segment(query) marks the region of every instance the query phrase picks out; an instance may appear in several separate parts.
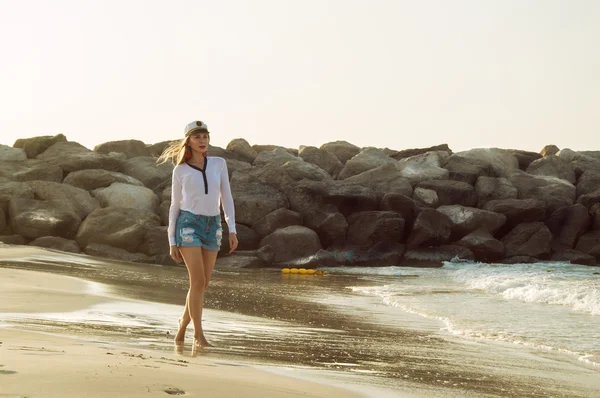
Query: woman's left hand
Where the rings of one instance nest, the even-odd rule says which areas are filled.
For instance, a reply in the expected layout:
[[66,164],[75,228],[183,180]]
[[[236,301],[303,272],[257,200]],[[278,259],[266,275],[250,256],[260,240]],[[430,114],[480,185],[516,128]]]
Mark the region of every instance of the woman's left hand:
[[238,241],[237,234],[235,233],[230,233],[229,236],[229,242],[230,250],[229,252],[230,254],[237,249],[238,245]]

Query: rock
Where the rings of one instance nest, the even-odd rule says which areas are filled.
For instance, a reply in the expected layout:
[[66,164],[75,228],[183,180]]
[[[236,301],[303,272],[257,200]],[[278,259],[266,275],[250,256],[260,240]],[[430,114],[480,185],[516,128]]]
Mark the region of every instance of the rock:
[[0,236],[0,242],[5,244],[12,245],[25,245],[27,244],[27,240],[23,237],[19,235],[3,235],[5,236]]
[[580,204],[570,206],[557,209],[545,222],[546,225],[555,238],[553,248],[557,251],[574,248],[577,241],[581,235],[588,231],[591,225],[591,220],[586,207]]
[[4,211],[0,208],[0,232],[4,231],[7,225],[7,221],[6,216]]
[[400,171],[401,176],[407,178],[413,186],[421,182],[431,180],[447,180],[449,177],[449,171],[441,167],[448,159],[448,152],[429,152],[423,154],[409,157],[398,161],[397,166]]
[[226,160],[227,164],[227,168],[230,181],[232,177],[234,172],[239,170],[243,170],[251,168],[252,166],[251,164],[246,162],[233,159],[228,159]]
[[445,262],[449,262],[457,259],[474,261],[474,254],[468,249],[462,246],[452,245],[444,245],[435,247],[410,249],[404,255],[403,265],[407,266],[426,267],[442,267]]
[[[598,203],[600,203],[600,188],[590,193],[582,195],[578,197],[577,202],[589,208]],[[1,194],[0,192],[0,196],[1,198]]]
[[256,268],[263,268],[270,265],[262,259],[257,255],[255,251],[236,251],[229,255],[222,256],[217,258],[216,263],[216,267],[221,268],[247,268],[251,269]]
[[339,245],[344,243],[348,229],[348,224],[346,219],[342,213],[338,212],[336,207],[333,205],[326,205],[309,213],[304,216],[304,221],[306,226],[317,232],[322,246],[323,247],[327,248],[333,245]]
[[169,221],[170,201],[164,201],[160,203],[159,210],[158,210],[162,225],[168,225]]
[[595,230],[586,233],[579,237],[575,249],[579,251],[593,256],[600,261],[600,230]]
[[576,250],[571,249],[567,249],[553,254],[550,259],[552,261],[564,262],[568,262],[572,264],[576,264],[590,266],[595,266],[597,263],[596,257],[586,254]]
[[508,179],[501,177],[499,178],[482,176],[477,179],[475,186],[475,191],[478,197],[477,207],[482,208],[484,207],[486,203],[492,200],[507,199],[512,199],[517,198],[518,194],[517,190]]
[[360,185],[371,189],[376,193],[378,202],[385,194],[392,193],[401,194],[410,197],[413,193],[413,189],[408,179],[401,176],[397,167],[393,164],[386,164],[347,178],[344,181],[348,184]]
[[592,222],[591,230],[600,230],[600,203],[594,205],[589,209]]
[[115,182],[108,187],[96,189],[91,194],[97,199],[102,207],[116,206],[132,208],[148,212],[158,212],[159,198],[152,190],[143,186],[138,186]]
[[339,174],[338,178],[342,180],[352,176],[354,176],[374,168],[387,164],[395,165],[397,162],[388,156],[380,150],[375,148],[366,148],[345,163],[344,167]]
[[546,176],[550,176],[569,181],[572,185],[576,183],[575,173],[568,162],[558,156],[550,155],[532,162],[526,170],[529,174]]
[[578,181],[576,189],[576,193],[578,197],[582,195],[590,194],[596,191],[600,188],[600,172],[590,171],[585,171],[581,176]]
[[174,142],[178,141],[182,141],[180,140],[171,140],[169,141],[164,141],[156,143],[151,145],[147,145],[147,148],[150,155],[148,156],[156,157],[160,157],[165,150]]
[[596,150],[597,151],[579,151],[579,153],[585,156],[593,158],[600,161],[600,151]]
[[34,190],[25,183],[18,182],[14,182],[4,178],[0,177],[0,209],[5,213],[3,214],[8,215],[8,204],[11,198],[21,198],[34,199],[35,195]]
[[424,148],[409,149],[400,151],[397,151],[389,156],[393,157],[395,160],[399,160],[422,154],[429,152],[441,152],[439,151],[447,152],[449,156],[452,154],[452,150],[448,146],[447,144],[440,144],[440,145]]
[[590,156],[588,156],[579,152],[575,152],[567,148],[560,151],[555,155],[560,157],[570,163],[575,173],[577,178],[586,171],[591,171],[600,172],[600,160]]
[[472,158],[465,158],[455,154],[450,157],[443,167],[449,171],[449,179],[457,181],[465,182],[471,185],[474,185],[480,176],[488,176],[493,175],[493,170],[490,164],[481,160]]
[[72,210],[81,219],[83,219],[100,206],[98,200],[92,197],[89,192],[79,188],[70,185],[47,181],[29,181],[27,183],[33,190],[37,199],[48,201],[56,201],[64,208]]
[[108,207],[97,209],[88,216],[81,224],[76,236],[76,240],[79,245],[84,248],[93,243],[103,244],[121,248],[133,253],[137,252],[139,247],[143,242],[147,231],[153,228],[160,226],[160,219],[156,214],[135,209],[123,207]]
[[290,154],[296,157],[298,156],[298,150],[296,149],[290,148],[286,148],[281,146],[275,145],[252,145],[252,148],[259,154],[262,152],[270,152],[275,150],[276,149],[282,149],[286,151]]
[[386,211],[393,211],[399,213],[404,219],[406,224],[405,225],[406,231],[411,229],[417,216],[422,209],[422,206],[416,201],[407,196],[396,193],[390,193],[383,196],[380,205],[380,209]]
[[543,157],[539,153],[527,151],[519,150],[511,149],[513,150],[509,150],[517,159],[519,166],[520,170],[525,171],[529,167],[531,163]]
[[258,155],[258,154],[250,145],[245,139],[240,138],[232,140],[227,146],[226,149],[227,150],[234,153],[239,157],[239,159],[248,163],[252,164]]
[[406,246],[398,243],[386,242],[380,242],[366,251],[358,251],[348,265],[350,266],[373,267],[378,267],[397,266],[401,265],[404,254],[406,250]]
[[166,226],[157,226],[147,230],[144,236],[142,244],[139,246],[138,251],[148,256],[153,256],[170,253],[170,245],[168,239],[168,234]]
[[45,236],[36,239],[29,243],[30,246],[42,247],[67,252],[76,253],[80,253],[81,251],[77,243],[73,240],[52,236]]
[[86,169],[69,173],[64,179],[63,183],[67,184],[90,191],[100,188],[107,187],[114,183],[119,183],[142,187],[145,185],[142,182],[132,177],[121,173],[98,169]]
[[280,208],[289,208],[289,204],[285,195],[278,190],[268,185],[257,182],[253,182],[245,180],[236,180],[237,172],[235,172],[231,185],[232,195],[235,203],[236,221],[242,224],[250,226],[268,214]]
[[434,180],[430,181],[425,181],[418,184],[417,188],[429,189],[436,192],[439,200],[439,205],[451,205],[455,204],[472,207],[476,205],[478,198],[475,192],[474,187],[467,183],[458,181],[446,180]]
[[[259,248],[261,237],[253,230],[249,227],[242,224],[236,224],[236,231],[239,243],[238,250],[244,251],[249,250],[254,250]],[[229,253],[230,248],[229,239],[229,230],[227,225],[224,221],[222,224],[223,236],[220,252],[224,254]]]
[[540,152],[541,156],[545,157],[548,156],[556,155],[560,150],[556,145],[546,145]]
[[506,220],[505,215],[492,212],[475,208],[456,205],[450,205],[446,206],[441,206],[436,210],[449,217],[452,223],[452,229],[451,240],[457,240],[474,231],[483,228],[487,230],[493,235],[505,224]]
[[91,243],[85,247],[84,252],[89,255],[99,257],[109,258],[117,260],[132,262],[145,262],[149,258],[141,253],[131,253],[121,248],[115,247],[109,245],[96,243]]
[[123,153],[126,157],[128,159],[140,156],[148,157],[152,156],[150,151],[146,145],[146,144],[141,141],[137,140],[122,140],[120,141],[112,141],[100,144],[95,147],[94,150],[99,153],[108,154],[112,152]]
[[[209,146],[207,152],[208,156],[216,157],[220,157],[226,160],[226,161],[233,160],[242,161],[235,152],[229,151],[220,147],[214,146],[209,144]],[[248,162],[243,162],[246,163]]]
[[502,240],[505,246],[506,257],[521,256],[529,256],[544,260],[549,258],[551,249],[552,235],[544,223],[540,222],[532,222],[518,225],[509,232]]
[[38,180],[58,182],[59,184],[63,179],[63,170],[58,166],[49,164],[39,160],[29,159],[21,162],[0,162],[0,176],[8,179],[21,182]]
[[166,163],[159,165],[156,163],[156,159],[152,157],[140,157],[142,156],[128,159],[123,163],[122,173],[141,181],[146,187],[152,190],[158,189],[160,187],[170,184],[170,181],[172,174],[174,168],[172,164]]
[[405,221],[400,214],[395,212],[383,211],[368,211],[351,214],[348,218],[348,229],[346,242],[351,245],[368,248],[379,242],[398,242],[403,239],[405,226]]
[[260,247],[268,245],[271,246],[275,253],[274,261],[277,263],[308,256],[315,253],[322,248],[317,233],[308,228],[301,226],[289,226],[276,231],[262,239],[260,243]]
[[267,165],[271,165],[275,167],[281,166],[288,162],[302,161],[298,157],[294,156],[285,149],[277,146],[274,150],[270,151],[265,151],[259,152],[252,164],[253,166],[260,167]]
[[18,148],[14,148],[6,145],[0,144],[0,160],[4,162],[18,162],[26,160],[27,158],[26,152],[22,149]]
[[534,263],[539,262],[539,260],[533,257],[524,255],[526,256],[518,256],[508,257],[503,260],[502,263],[507,264],[530,264]]
[[360,153],[361,149],[358,147],[348,142],[344,141],[334,141],[336,142],[331,142],[321,145],[320,149],[324,150],[333,154],[339,159],[342,164],[346,164],[346,162],[355,156]]
[[169,266],[174,266],[185,267],[185,263],[178,263],[176,262],[171,258],[169,253],[165,254],[159,254],[152,256],[146,258],[143,262],[149,264],[153,264]]
[[293,225],[302,225],[302,217],[300,213],[284,208],[280,208],[266,215],[252,225],[252,229],[260,236],[263,237],[272,233],[278,229]]
[[259,182],[274,187],[275,189],[282,190],[286,187],[298,181],[304,180],[319,181],[331,181],[331,176],[315,165],[300,160],[290,161],[280,165],[275,162],[266,164],[260,167],[254,167],[236,171],[232,178],[232,185],[243,180],[253,182]]
[[122,160],[119,156],[107,155],[94,152],[75,142],[57,142],[42,153],[36,159],[61,167],[64,173],[69,173],[75,171],[86,169],[103,169],[111,171],[120,171],[122,164]]
[[546,211],[545,204],[542,200],[536,199],[502,199],[488,201],[482,209],[492,212],[502,214],[506,216],[506,222],[499,234],[503,235],[517,225],[521,223],[539,221],[544,221],[546,217]]
[[542,200],[546,203],[547,215],[551,213],[560,207],[572,205],[575,201],[575,188],[572,184],[565,180],[559,179],[555,177],[543,176],[535,176],[520,172],[512,175],[508,178],[513,185],[517,188],[519,199],[538,199]]
[[413,197],[415,201],[424,205],[432,208],[436,208],[440,205],[438,196],[437,192],[431,189],[427,189],[418,187],[413,191]]
[[407,244],[408,248],[414,248],[420,246],[426,247],[433,246],[439,246],[447,243],[451,235],[452,223],[448,216],[433,209],[423,209],[417,216],[413,227],[407,240]]
[[69,239],[75,236],[82,219],[74,212],[68,209],[60,202],[55,200],[47,201],[41,201],[33,199],[14,198],[9,201],[9,215],[10,225],[17,234],[30,239],[34,239],[45,236],[57,236]]
[[303,159],[304,161],[315,165],[326,171],[331,177],[337,177],[344,166],[344,164],[332,153],[325,150],[310,146],[305,146],[300,148],[299,153],[299,157]]
[[508,150],[496,148],[478,148],[456,153],[454,154],[458,156],[469,159],[477,160],[486,164],[488,164],[496,177],[505,177],[519,170],[519,163],[514,153]]
[[322,267],[334,267],[338,265],[334,254],[328,251],[321,249],[314,254],[304,257],[292,260],[281,262],[274,264],[277,268],[297,268],[314,269]]
[[496,239],[485,229],[478,229],[465,236],[454,244],[465,247],[473,252],[476,261],[487,262],[494,262],[500,260],[504,257],[504,244],[500,241]]
[[23,139],[19,139],[14,143],[13,147],[23,149],[29,159],[33,159],[43,152],[56,143],[61,142],[66,142],[67,138],[62,134],[59,134],[54,136],[41,136]]

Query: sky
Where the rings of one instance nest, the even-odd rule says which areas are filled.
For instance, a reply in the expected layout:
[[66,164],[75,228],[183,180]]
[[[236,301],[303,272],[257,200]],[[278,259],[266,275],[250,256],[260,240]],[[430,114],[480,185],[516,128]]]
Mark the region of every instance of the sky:
[[600,150],[600,1],[592,0],[238,0],[163,0],[0,0],[0,144],[12,145],[17,138],[61,134],[90,148],[108,140],[139,139],[148,144],[180,138],[187,122],[205,120],[211,132],[211,144],[224,147],[234,138],[244,138],[251,144],[274,144],[297,149],[300,145],[319,146],[330,141],[345,140],[359,146],[397,149],[418,148],[447,143],[454,152],[479,147],[513,148],[540,151],[547,143],[576,150]]

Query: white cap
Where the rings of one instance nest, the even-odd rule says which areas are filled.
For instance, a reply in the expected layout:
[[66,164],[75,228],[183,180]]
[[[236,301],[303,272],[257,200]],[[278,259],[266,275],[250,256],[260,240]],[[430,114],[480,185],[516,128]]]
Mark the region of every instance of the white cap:
[[207,133],[208,131],[207,125],[204,122],[200,121],[195,121],[186,125],[185,130],[185,135],[186,137],[198,130],[205,130]]

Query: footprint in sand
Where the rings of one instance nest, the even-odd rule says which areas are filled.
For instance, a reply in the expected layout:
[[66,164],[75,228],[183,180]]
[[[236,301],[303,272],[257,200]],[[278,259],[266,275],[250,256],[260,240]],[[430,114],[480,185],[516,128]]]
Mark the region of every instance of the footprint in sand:
[[186,395],[186,392],[182,390],[175,388],[168,388],[163,391],[170,395]]
[[9,375],[18,373],[16,371],[6,370],[0,370],[0,375]]

